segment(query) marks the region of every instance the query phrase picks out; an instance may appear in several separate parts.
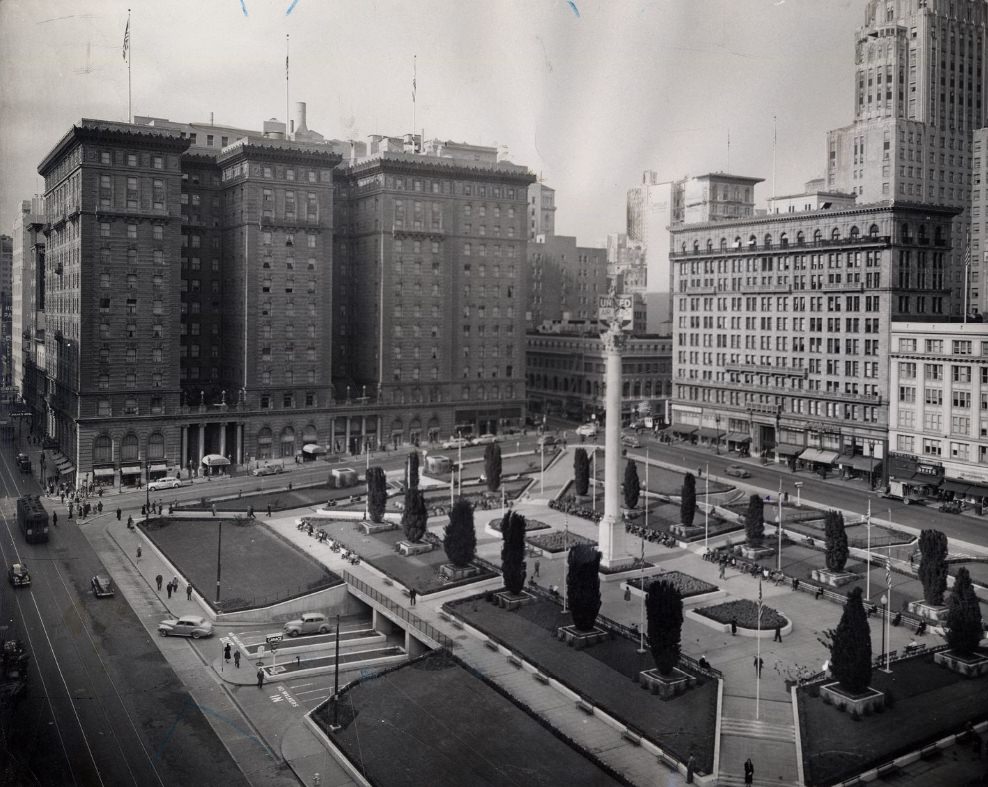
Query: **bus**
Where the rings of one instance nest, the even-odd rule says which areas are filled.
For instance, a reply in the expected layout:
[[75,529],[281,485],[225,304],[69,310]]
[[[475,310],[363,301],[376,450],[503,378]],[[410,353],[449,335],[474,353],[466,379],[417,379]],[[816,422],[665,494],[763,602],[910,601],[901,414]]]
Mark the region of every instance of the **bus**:
[[49,541],[49,516],[43,505],[39,496],[29,495],[18,498],[17,505],[18,520],[20,528],[28,543],[43,543]]

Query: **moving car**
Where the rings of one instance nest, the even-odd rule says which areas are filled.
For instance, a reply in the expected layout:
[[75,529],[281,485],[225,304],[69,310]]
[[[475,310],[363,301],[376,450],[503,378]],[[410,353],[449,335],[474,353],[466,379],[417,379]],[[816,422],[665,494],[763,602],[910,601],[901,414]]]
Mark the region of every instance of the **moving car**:
[[543,434],[538,438],[536,452],[543,448],[549,448],[555,446],[557,442],[556,437],[550,434]]
[[446,450],[468,447],[470,445],[470,441],[466,438],[460,437],[453,437],[448,439],[441,444],[443,449]]
[[213,634],[213,623],[201,616],[189,615],[174,619],[168,619],[161,622],[158,628],[159,634],[164,637],[171,636],[184,636],[193,638],[208,637]]
[[182,487],[182,483],[180,479],[175,477],[165,477],[149,482],[146,488],[150,491],[155,491],[165,489],[170,489]]
[[28,456],[22,453],[18,453],[16,457],[16,461],[18,468],[22,474],[32,474],[32,467],[30,459]]
[[330,625],[326,616],[321,613],[303,613],[299,619],[290,620],[284,624],[283,631],[291,637],[296,637],[302,634],[313,634],[317,633],[322,634],[327,633],[330,629]]
[[499,438],[493,434],[486,433],[474,438],[470,441],[472,445],[485,445],[495,443],[499,441]]
[[20,563],[13,563],[9,569],[8,576],[10,583],[13,587],[31,586],[31,577],[25,565]]
[[750,473],[745,468],[739,465],[729,465],[725,470],[725,474],[729,476],[741,478],[750,478]]
[[586,423],[576,428],[576,434],[585,437],[593,437],[597,435],[598,429],[597,425],[594,423]]
[[641,444],[640,440],[634,435],[622,435],[621,442],[623,446],[633,448],[640,448]]
[[94,594],[97,598],[110,597],[114,596],[114,589],[112,581],[107,575],[96,575],[91,578],[91,586]]
[[284,472],[283,466],[279,464],[267,465],[256,467],[251,471],[251,475],[256,476],[265,476],[269,475],[280,474]]

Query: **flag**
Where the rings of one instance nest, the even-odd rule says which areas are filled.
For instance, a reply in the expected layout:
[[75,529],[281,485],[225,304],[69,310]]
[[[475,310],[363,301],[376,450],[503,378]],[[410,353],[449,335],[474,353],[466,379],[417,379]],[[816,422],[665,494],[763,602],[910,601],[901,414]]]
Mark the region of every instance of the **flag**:
[[886,561],[885,570],[887,588],[891,589],[892,583],[891,571],[890,566],[890,559]]
[[416,99],[417,79],[416,80],[417,72],[417,56],[413,56],[413,69],[412,92],[412,98],[414,103]]
[[130,20],[129,17],[126,25],[122,48],[122,55],[124,60],[127,61],[129,55],[130,43],[129,24]]
[[289,77],[289,57],[290,56],[286,55],[286,81]]

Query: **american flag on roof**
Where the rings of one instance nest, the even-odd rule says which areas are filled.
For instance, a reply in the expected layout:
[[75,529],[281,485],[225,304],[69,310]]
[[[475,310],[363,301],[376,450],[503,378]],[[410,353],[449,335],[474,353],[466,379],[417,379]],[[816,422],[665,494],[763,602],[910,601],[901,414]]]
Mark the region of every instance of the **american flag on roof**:
[[129,25],[130,20],[129,17],[126,25],[122,48],[122,56],[125,61],[128,59],[130,46],[130,42]]

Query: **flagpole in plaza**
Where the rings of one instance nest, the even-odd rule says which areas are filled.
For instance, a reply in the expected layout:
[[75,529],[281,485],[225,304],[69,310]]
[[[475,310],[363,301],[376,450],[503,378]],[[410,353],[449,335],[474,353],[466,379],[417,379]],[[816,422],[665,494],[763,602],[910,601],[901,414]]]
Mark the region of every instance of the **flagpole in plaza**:
[[870,582],[871,560],[872,553],[871,546],[871,502],[869,499],[866,520],[867,542],[867,557],[866,580],[866,599],[870,600],[871,596],[870,589]]
[[130,50],[131,46],[130,29],[130,19],[131,9],[128,9],[128,16],[123,43],[122,51],[123,57],[128,66],[128,122],[133,123],[132,103],[131,70],[131,55]]
[[289,64],[289,34],[286,34],[286,118],[285,139],[287,140],[291,138],[290,102]]
[[759,668],[760,660],[760,644],[761,640],[760,633],[760,625],[762,613],[762,581],[760,577],[759,582],[759,590],[757,620],[756,639],[756,658],[755,662],[756,684],[756,713],[755,717],[756,721],[760,719],[760,672]]
[[[890,624],[890,613],[892,606],[892,587],[891,564],[891,557],[889,553],[886,563],[886,571],[887,599],[885,619],[884,624],[886,628],[885,668],[884,672],[889,673],[890,653],[892,649],[891,643]],[[888,551],[891,552],[891,545]]]

